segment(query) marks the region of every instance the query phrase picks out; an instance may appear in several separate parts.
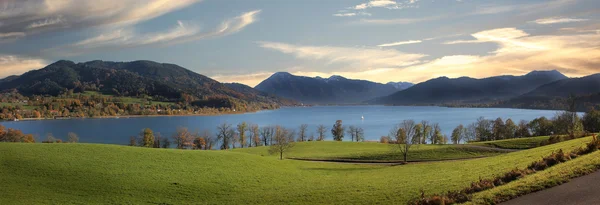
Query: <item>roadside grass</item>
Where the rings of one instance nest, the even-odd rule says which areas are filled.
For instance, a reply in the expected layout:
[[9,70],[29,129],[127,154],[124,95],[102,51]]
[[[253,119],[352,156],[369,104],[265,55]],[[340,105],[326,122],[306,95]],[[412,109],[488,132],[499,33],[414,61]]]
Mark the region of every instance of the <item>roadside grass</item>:
[[0,143],[0,204],[89,204],[93,203],[114,204],[311,204],[404,204],[420,194],[421,188],[427,193],[439,193],[463,188],[481,177],[486,178],[501,174],[515,168],[525,168],[532,162],[559,149],[569,151],[584,145],[591,137],[587,137],[541,147],[489,157],[456,162],[417,163],[399,166],[387,166],[279,160],[271,156],[263,156],[235,151],[216,151],[157,149],[98,144],[42,144]]
[[559,164],[548,169],[531,175],[528,175],[519,180],[478,193],[474,194],[472,201],[464,204],[495,204],[506,201],[530,193],[559,185],[569,181],[570,179],[594,172],[600,168],[600,151],[597,151],[590,154],[578,157],[578,158]]
[[537,137],[521,138],[501,140],[494,141],[476,142],[468,143],[472,145],[483,146],[499,148],[508,149],[527,149],[534,148],[542,145],[540,144],[550,138],[549,136],[541,136]]
[[[402,160],[403,158],[399,152],[394,151],[394,145],[390,144],[384,144],[376,142],[347,142],[325,141],[312,141],[310,142],[297,142],[290,152],[283,155],[288,158],[318,159],[335,160],[333,159],[354,160]],[[410,150],[408,157],[408,161],[418,161],[437,160],[454,159],[473,158],[490,156],[494,156],[505,153],[496,150],[481,148],[477,148],[459,145],[413,145]],[[269,147],[263,146],[230,150],[234,152],[241,152],[264,156],[269,156],[268,151]]]

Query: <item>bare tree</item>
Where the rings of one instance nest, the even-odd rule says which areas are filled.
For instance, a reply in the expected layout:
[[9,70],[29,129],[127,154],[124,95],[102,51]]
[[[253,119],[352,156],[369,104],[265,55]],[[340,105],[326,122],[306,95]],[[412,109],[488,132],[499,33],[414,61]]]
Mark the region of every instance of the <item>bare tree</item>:
[[187,147],[191,147],[193,144],[193,138],[194,140],[192,133],[190,133],[186,127],[178,127],[175,134],[173,134],[172,138],[174,143],[176,144],[176,148],[179,149],[186,149]]
[[223,123],[217,127],[218,132],[217,133],[217,139],[222,143],[221,145],[221,149],[229,149],[233,139],[233,136],[235,132],[233,129],[231,124]]
[[302,142],[307,141],[307,131],[308,125],[306,124],[302,124],[301,126],[300,124],[298,135],[298,139],[299,137],[298,141]]
[[257,124],[253,124],[251,125],[250,126],[250,130],[249,128],[250,134],[250,142],[249,144],[251,147],[253,142],[256,148],[261,142],[260,133],[260,129],[258,125]]
[[264,126],[266,127],[262,127],[260,131],[260,134],[262,138],[263,144],[266,146],[270,144],[271,141],[272,143],[272,137],[275,131],[273,126]]
[[416,135],[415,134],[415,122],[412,120],[405,120],[394,128],[392,130],[389,137],[395,139],[395,144],[393,144],[394,148],[402,154],[405,162],[407,162],[407,157],[411,147],[415,141],[414,139]]
[[169,148],[171,143],[168,138],[169,137],[163,137],[162,140],[161,144],[160,144],[162,148]]
[[324,141],[326,137],[327,130],[325,126],[324,125],[320,125],[317,127],[317,131],[318,135],[317,141]]
[[294,145],[293,140],[290,140],[289,134],[291,133],[289,130],[282,128],[279,126],[277,126],[274,138],[275,143],[270,146],[269,153],[272,154],[279,154],[280,160],[284,159],[283,158],[283,154],[291,149]]
[[68,138],[67,142],[72,143],[77,143],[79,141],[79,137],[73,132],[69,132],[68,134]]
[[239,140],[238,138],[241,148],[244,148],[246,144],[246,131],[248,131],[248,126],[246,122],[242,122],[237,125],[237,129]]
[[352,143],[355,139],[356,135],[356,126],[355,128],[352,124],[350,127],[349,125],[347,132],[351,137],[351,138]]

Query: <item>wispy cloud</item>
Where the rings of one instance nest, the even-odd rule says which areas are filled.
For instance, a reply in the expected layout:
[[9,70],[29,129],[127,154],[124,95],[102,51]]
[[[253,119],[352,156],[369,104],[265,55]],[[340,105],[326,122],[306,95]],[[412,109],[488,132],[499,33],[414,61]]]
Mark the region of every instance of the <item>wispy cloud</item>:
[[64,55],[77,55],[93,49],[102,49],[121,48],[134,47],[148,45],[169,45],[204,39],[206,38],[224,36],[236,33],[240,31],[247,26],[257,21],[257,16],[261,10],[255,10],[227,20],[222,23],[219,27],[212,31],[208,32],[201,32],[199,27],[194,25],[178,21],[176,26],[166,31],[142,34],[137,33],[132,29],[127,28],[110,31],[101,34],[69,45],[54,48],[44,51],[47,53],[58,53]]
[[408,41],[402,41],[390,43],[383,44],[377,45],[380,47],[386,47],[402,45],[409,44],[414,44],[423,42],[420,40],[410,40]]
[[362,16],[370,16],[373,14],[365,12],[360,11],[362,12],[342,12],[334,14],[333,15],[333,16],[340,17],[349,17],[361,15]]
[[421,63],[421,59],[426,56],[425,54],[406,53],[393,49],[367,48],[344,47],[326,46],[305,46],[274,42],[259,42],[261,47],[278,51],[287,54],[291,54],[300,59],[313,60],[323,60],[327,62],[327,64],[339,64],[346,65],[346,68],[350,68],[367,70],[381,68],[394,68],[412,65],[419,63]]
[[45,60],[41,59],[24,57],[23,56],[9,55],[0,55],[0,78],[3,78],[7,76],[14,75],[19,75],[23,73],[35,69],[39,69],[49,64]]
[[588,19],[567,18],[560,17],[550,17],[552,18],[548,18],[538,19],[534,21],[533,22],[533,23],[545,25],[543,24],[553,24],[564,23],[577,22],[588,21]]
[[84,28],[102,26],[131,25],[160,16],[175,10],[183,8],[200,1],[201,0],[180,0],[176,1],[166,0],[121,0],[117,1],[109,0],[85,1],[75,0],[33,0],[29,1],[15,0],[4,0],[0,5],[0,21],[4,24],[0,28],[0,32],[16,32],[37,33],[48,30],[65,29]]
[[404,18],[384,19],[361,19],[357,21],[351,22],[351,24],[375,25],[397,25],[410,24],[438,19],[441,18],[436,16],[436,17],[415,18]]

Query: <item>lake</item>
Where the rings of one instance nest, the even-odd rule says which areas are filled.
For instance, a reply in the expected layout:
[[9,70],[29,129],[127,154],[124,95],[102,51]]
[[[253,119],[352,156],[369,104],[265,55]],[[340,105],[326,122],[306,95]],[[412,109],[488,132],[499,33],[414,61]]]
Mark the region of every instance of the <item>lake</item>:
[[[542,116],[550,118],[558,111],[493,108],[456,108],[413,106],[316,106],[314,107],[293,107],[242,114],[211,116],[171,116],[147,117],[88,119],[42,120],[10,122],[1,122],[5,127],[19,129],[28,134],[38,135],[38,142],[46,138],[46,133],[52,133],[54,137],[66,140],[67,132],[73,132],[79,135],[80,142],[91,143],[128,144],[130,136],[136,135],[144,128],[150,128],[156,132],[161,133],[163,137],[172,135],[178,126],[186,127],[191,131],[201,131],[208,130],[216,134],[216,127],[221,123],[226,122],[234,125],[241,122],[255,123],[260,126],[277,125],[296,129],[302,124],[309,124],[309,135],[316,132],[316,127],[321,124],[330,129],[336,120],[343,120],[343,124],[347,127],[353,125],[364,129],[366,140],[378,140],[382,136],[387,135],[392,127],[403,120],[410,119],[417,121],[425,120],[439,124],[443,132],[449,136],[454,128],[460,124],[466,125],[475,121],[480,115],[488,119],[495,119],[500,116],[504,120],[511,117],[516,124],[521,120],[530,120]],[[333,140],[329,131],[327,139]],[[360,117],[364,115],[364,121]],[[351,140],[347,137],[343,140]]]

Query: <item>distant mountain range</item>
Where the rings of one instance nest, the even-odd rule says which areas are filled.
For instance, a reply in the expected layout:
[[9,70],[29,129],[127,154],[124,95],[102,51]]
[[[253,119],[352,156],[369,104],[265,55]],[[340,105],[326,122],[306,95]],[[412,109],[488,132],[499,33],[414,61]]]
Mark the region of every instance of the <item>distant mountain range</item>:
[[335,75],[328,78],[314,77],[296,76],[286,72],[277,72],[272,75],[260,83],[255,88],[264,92],[291,99],[304,103],[311,104],[352,104],[361,103],[367,100],[388,95],[411,86],[413,84],[404,82],[383,84],[364,80],[360,80],[348,79],[341,76]]
[[566,109],[567,98],[571,95],[576,95],[577,110],[584,111],[591,107],[599,108],[600,100],[600,73],[579,78],[569,78],[560,80],[543,85],[527,93],[502,102],[496,106],[501,107],[532,108],[530,109]]
[[14,90],[26,95],[51,95],[56,96],[69,90],[76,92],[81,92],[85,90],[96,90],[106,94],[111,94],[119,96],[137,96],[146,95],[162,101],[193,101],[193,105],[213,107],[254,104],[261,106],[282,105],[294,104],[293,101],[285,99],[259,91],[247,86],[238,84],[224,84],[174,64],[159,63],[150,61],[117,62],[93,61],[83,63],[61,60],[49,65],[42,69],[30,71],[20,76],[11,76],[0,81],[0,91]]
[[465,77],[451,79],[446,77],[441,77],[417,84],[411,87],[384,97],[378,98],[368,101],[369,103],[378,104],[405,105],[425,105],[436,104],[459,103],[483,103],[509,99],[530,92],[543,85],[568,78],[556,70],[550,71],[534,71],[522,76],[499,76],[480,79]]

